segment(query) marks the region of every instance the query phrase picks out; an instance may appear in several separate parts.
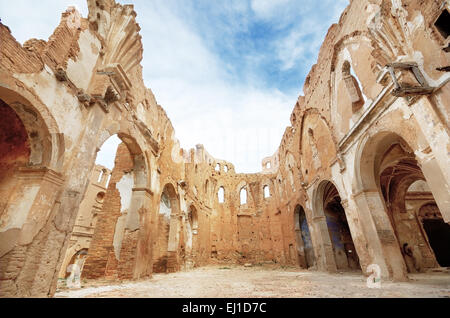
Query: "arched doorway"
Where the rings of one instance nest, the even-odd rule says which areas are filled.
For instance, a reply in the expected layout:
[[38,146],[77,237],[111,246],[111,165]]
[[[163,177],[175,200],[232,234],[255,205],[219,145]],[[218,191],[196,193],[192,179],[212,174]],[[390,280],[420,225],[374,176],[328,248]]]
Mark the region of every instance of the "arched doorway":
[[[53,145],[54,138],[50,132],[46,123],[37,109],[33,107],[22,97],[13,92],[0,87],[0,200],[0,217],[7,213],[7,207],[12,204],[11,199],[15,199],[12,195],[12,191],[19,180],[17,178],[20,174],[22,179],[30,175],[34,174],[33,181],[36,182],[36,172],[43,168],[56,169],[59,167],[58,155],[59,148]],[[15,189],[15,193],[20,193],[19,189]],[[20,200],[25,199],[21,195]],[[1,98],[5,95],[5,100]],[[12,102],[5,101],[10,99]]]
[[[53,118],[48,112],[44,105],[40,104],[36,107],[25,98],[14,91],[0,85],[0,265],[0,272],[1,288],[4,296],[29,295],[42,295],[42,291],[53,283],[49,280],[33,279],[38,275],[45,277],[54,273],[58,260],[47,256],[44,252],[48,246],[48,241],[57,230],[53,227],[53,223],[48,220],[56,215],[50,212],[55,208],[64,180],[60,173],[64,151],[64,141],[58,130]],[[58,241],[53,245],[53,251],[58,251],[63,247]],[[17,258],[19,252],[21,257]]]
[[15,190],[16,186],[20,186],[20,182],[18,178],[20,174],[20,170],[29,166],[32,150],[32,146],[29,134],[23,122],[14,109],[0,99],[0,198],[0,238],[1,242],[0,251],[0,260],[6,254],[13,249],[17,242],[29,211],[20,206],[14,208],[20,201],[30,199],[26,197],[15,197]]
[[14,188],[9,184],[12,182],[12,177],[18,168],[27,166],[30,160],[31,148],[31,143],[26,129],[22,121],[14,110],[2,100],[0,98],[0,116],[2,119],[0,122],[0,216],[6,207],[9,196],[9,191]]
[[[97,224],[98,216],[102,211],[103,204],[105,200],[106,192],[108,186],[108,182],[111,176],[111,171],[103,166],[96,165],[90,176],[88,185],[84,197],[79,206],[78,213],[72,231],[69,242],[69,248],[67,248],[63,262],[59,274],[59,279],[67,278],[67,274],[68,266],[74,262],[70,263],[75,251],[83,249],[87,255],[88,250]],[[82,270],[83,266],[80,266],[80,270]]]
[[305,257],[306,267],[309,268],[315,266],[315,258],[310,231],[309,228],[305,212],[301,205],[297,205],[295,209],[294,216],[296,237],[297,249],[300,258]]
[[[71,257],[71,258],[69,262],[67,268],[66,266],[65,278],[68,278],[74,271],[78,276],[81,272],[82,273],[85,261],[88,253],[88,249],[82,249],[78,251]],[[76,268],[73,267],[76,266]]]
[[[425,145],[421,145],[423,152],[413,148],[416,142],[415,135],[405,135],[409,142],[396,133],[388,131],[383,131],[362,139],[355,160],[355,180],[353,192],[360,211],[361,222],[372,225],[366,227],[372,263],[379,264],[383,275],[398,280],[406,280],[408,272],[424,271],[428,268],[440,267],[428,237],[434,229],[428,228],[429,234],[424,227],[424,218],[420,216],[421,207],[427,204],[432,204],[435,211],[445,201],[436,202],[434,195],[430,189],[439,190],[439,186],[444,178],[433,156],[429,154],[425,160],[416,157],[416,153],[422,153],[427,149]],[[431,214],[440,216],[440,212]],[[442,230],[449,227],[442,225]]]
[[333,183],[327,182],[324,187],[323,198],[323,209],[332,246],[337,269],[340,270],[357,270],[361,269],[359,259],[355,248],[346,216],[345,211],[341,203],[341,199],[337,190]]
[[391,141],[383,150],[376,166],[379,172],[379,185],[385,203],[387,214],[395,232],[407,269],[409,273],[423,272],[428,269],[443,266],[450,266],[450,225],[445,223],[422,171],[411,148],[401,137],[394,135],[388,137]]
[[[96,164],[101,164],[112,171],[111,175],[102,179],[107,187],[105,194],[101,194],[95,201],[100,200],[102,206],[96,218],[96,225],[89,248],[88,255],[82,276],[91,279],[106,277],[136,278],[149,272],[150,254],[149,237],[150,231],[148,223],[144,220],[149,217],[147,209],[150,200],[150,196],[147,190],[149,186],[148,169],[145,156],[135,138],[123,133],[119,133],[108,137],[103,134],[96,158]],[[141,255],[137,259],[135,255]],[[98,185],[94,187],[99,190]],[[79,215],[84,212],[80,210]]]

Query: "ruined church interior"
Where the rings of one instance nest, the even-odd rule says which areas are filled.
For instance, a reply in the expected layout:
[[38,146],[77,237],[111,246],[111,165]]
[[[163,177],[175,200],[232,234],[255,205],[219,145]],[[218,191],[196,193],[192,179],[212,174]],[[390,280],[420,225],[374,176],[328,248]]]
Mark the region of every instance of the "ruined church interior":
[[[261,159],[260,173],[238,173],[232,162],[213,157],[200,142],[192,149],[182,149],[169,117],[143,78],[143,43],[133,4],[121,4],[114,0],[87,0],[88,16],[82,16],[73,7],[62,13],[60,23],[47,41],[31,39],[21,44],[14,38],[15,30],[0,22],[0,298],[109,296],[114,297],[253,297],[450,297],[450,1],[437,0],[350,0],[338,22],[330,26],[316,59],[292,108],[289,124],[272,156]],[[120,139],[112,170],[95,162],[104,144],[113,137]],[[233,282],[226,288],[211,288],[206,285],[223,277]],[[141,286],[124,291],[104,288],[124,282]],[[302,285],[306,279],[321,287],[323,292]],[[251,278],[252,289],[235,287]],[[358,287],[342,290],[346,283]],[[190,285],[190,276],[198,285]]]

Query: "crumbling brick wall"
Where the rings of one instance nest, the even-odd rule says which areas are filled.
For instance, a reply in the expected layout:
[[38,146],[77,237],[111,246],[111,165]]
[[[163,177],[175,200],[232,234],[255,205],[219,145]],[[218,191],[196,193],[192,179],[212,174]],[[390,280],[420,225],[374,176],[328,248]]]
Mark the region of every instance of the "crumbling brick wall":
[[133,162],[128,149],[124,143],[121,143],[117,150],[114,168],[112,172],[111,177],[106,193],[103,208],[99,214],[96,228],[92,240],[87,259],[84,266],[83,277],[92,279],[106,276],[111,277],[117,277],[117,261],[114,249],[113,242],[118,219],[121,215],[121,197],[120,192],[116,187],[117,183],[119,182],[126,172],[130,172],[133,167]]

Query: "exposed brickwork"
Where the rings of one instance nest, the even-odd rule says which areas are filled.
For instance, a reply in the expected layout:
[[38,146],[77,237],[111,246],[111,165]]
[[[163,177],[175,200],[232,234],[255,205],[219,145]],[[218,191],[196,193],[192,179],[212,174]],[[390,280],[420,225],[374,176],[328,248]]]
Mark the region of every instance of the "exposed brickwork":
[[106,192],[105,201],[102,211],[99,213],[96,228],[92,240],[88,256],[85,263],[82,276],[90,279],[95,278],[104,277],[107,270],[107,276],[114,278],[117,264],[114,253],[113,240],[117,221],[121,214],[121,198],[120,193],[116,186],[125,173],[131,171],[133,164],[132,158],[126,145],[122,143],[118,146],[115,162],[115,166],[112,172],[110,182]]
[[154,249],[153,272],[158,273],[162,273],[167,272],[168,261],[167,252],[170,224],[165,219],[163,215],[158,215],[158,222],[157,226],[158,230],[155,243],[153,248]]
[[136,250],[138,242],[139,231],[129,233],[125,233],[124,238],[122,242],[121,257],[118,267],[118,277],[121,279],[133,279],[134,270],[136,263],[137,252]]

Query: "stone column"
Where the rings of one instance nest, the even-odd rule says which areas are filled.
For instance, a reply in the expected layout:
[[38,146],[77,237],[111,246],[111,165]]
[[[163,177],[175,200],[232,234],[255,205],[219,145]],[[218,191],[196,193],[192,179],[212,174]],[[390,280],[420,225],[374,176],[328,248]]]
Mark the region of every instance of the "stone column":
[[127,219],[127,223],[122,244],[118,268],[119,278],[138,279],[145,276],[151,275],[153,264],[152,256],[153,246],[153,242],[151,232],[152,216],[150,211],[152,211],[152,198],[153,194],[150,189],[144,188],[134,188],[133,191],[131,204]]
[[429,98],[422,98],[411,106],[412,111],[417,122],[426,140],[429,145],[429,149],[420,149],[415,153],[421,165],[422,170],[424,174],[445,222],[450,223],[450,158],[448,154],[448,150],[450,146],[450,139],[448,130],[438,115]]
[[432,193],[436,203],[441,213],[445,222],[450,223],[450,186],[449,179],[446,180],[440,168],[437,160],[433,153],[429,153],[429,154],[419,157],[418,161],[427,183]]
[[368,243],[365,236],[364,230],[361,224],[361,218],[359,217],[355,202],[351,200],[342,200],[341,203],[345,211],[347,221],[350,231],[353,243],[355,247],[362,271],[365,273],[367,268],[371,263],[371,257],[368,251]]
[[167,253],[167,272],[174,272],[178,271],[179,267],[179,262],[178,253],[180,225],[181,219],[183,217],[177,214],[171,215],[170,224],[169,235],[169,239]]
[[168,247],[168,252],[176,252],[178,247],[179,239],[179,223],[180,215],[178,214],[172,214],[170,218],[169,236]]
[[43,266],[54,271],[53,278],[44,284],[48,287],[32,291],[32,296],[53,296],[56,290],[59,271],[63,261],[69,242],[73,227],[75,223],[80,204],[83,198],[90,181],[90,175],[95,164],[96,152],[96,147],[100,129],[105,118],[106,114],[97,103],[91,109],[85,124],[85,129],[80,135],[78,144],[73,151],[73,155],[64,165],[66,173],[65,177],[66,181],[63,186],[64,190],[60,200],[60,204],[55,212],[55,220],[53,226],[48,235],[50,241],[53,242],[51,249],[55,256],[54,258],[48,260]]
[[191,252],[193,264],[194,268],[198,261],[200,255],[199,250],[200,249],[199,244],[198,230],[197,228],[193,228],[192,231],[192,247]]
[[316,236],[315,253],[316,251],[318,265],[320,270],[324,270],[333,273],[337,272],[337,268],[332,245],[326,221],[325,215],[313,217],[313,227],[315,228]]
[[371,262],[380,266],[382,278],[391,278],[398,281],[402,281],[406,280],[406,267],[399,246],[398,242],[384,206],[382,199],[379,192],[375,191],[366,191],[355,194],[353,196],[364,231],[368,247],[368,251],[371,256]]

